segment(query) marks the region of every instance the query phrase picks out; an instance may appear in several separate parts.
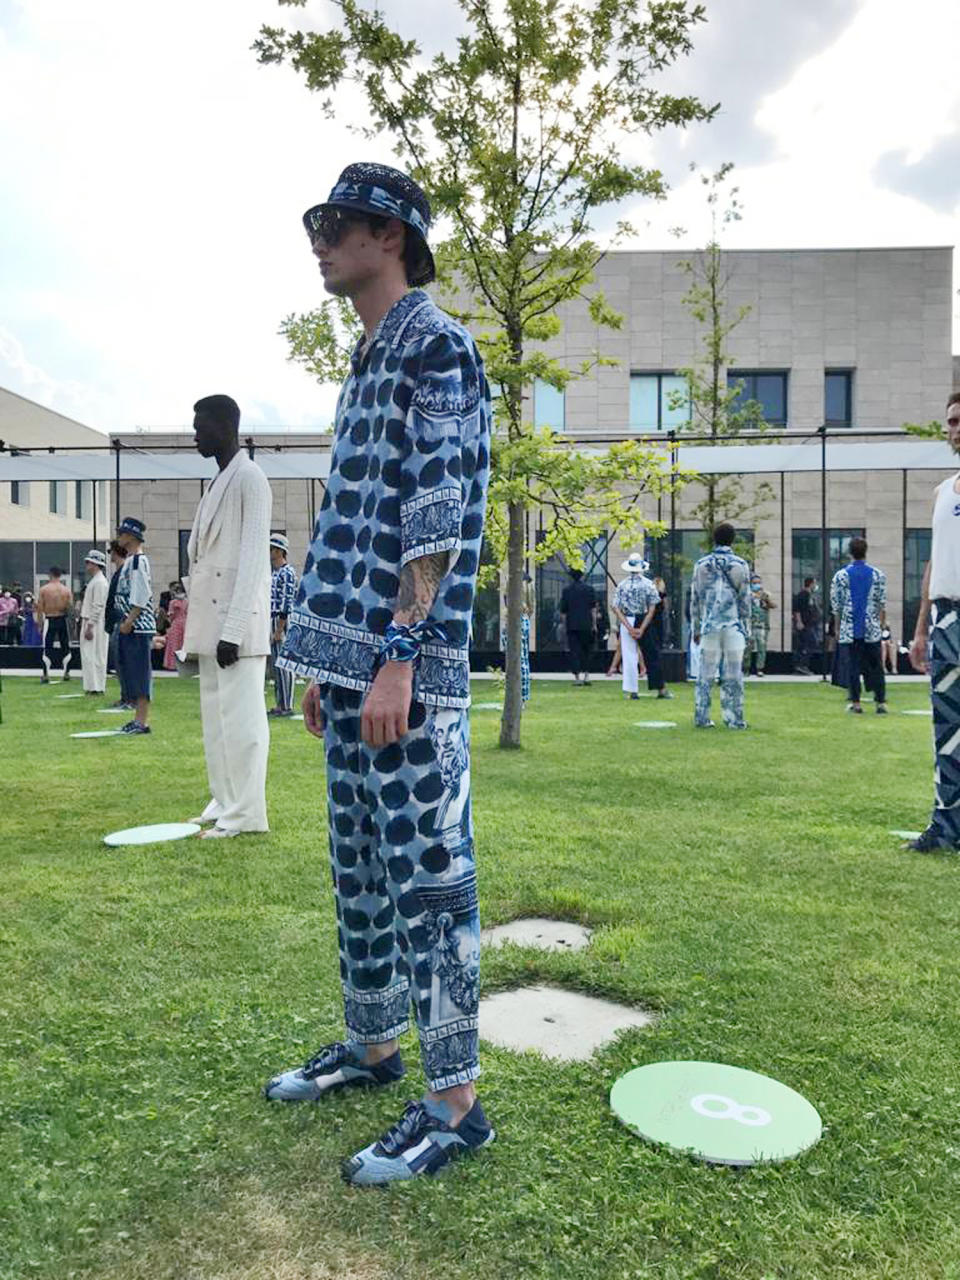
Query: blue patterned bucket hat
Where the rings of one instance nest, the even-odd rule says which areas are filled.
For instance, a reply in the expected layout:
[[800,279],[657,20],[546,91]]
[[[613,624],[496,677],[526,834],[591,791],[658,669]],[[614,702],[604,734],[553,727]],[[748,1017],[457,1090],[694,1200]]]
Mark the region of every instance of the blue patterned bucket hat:
[[420,287],[436,279],[435,263],[427,241],[431,220],[430,204],[422,189],[404,173],[388,166],[363,162],[349,165],[343,170],[327,201],[311,208],[303,216],[303,223],[311,240],[318,230],[321,214],[330,209],[348,209],[380,216],[399,218],[414,234],[414,241],[419,251],[415,263],[408,267],[407,280],[410,287]]

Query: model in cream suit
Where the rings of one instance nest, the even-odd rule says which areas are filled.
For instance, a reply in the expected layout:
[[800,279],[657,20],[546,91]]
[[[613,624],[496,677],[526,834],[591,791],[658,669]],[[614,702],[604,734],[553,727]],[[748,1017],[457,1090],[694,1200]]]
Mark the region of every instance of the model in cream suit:
[[79,642],[84,690],[88,694],[101,694],[105,692],[108,644],[109,638],[104,626],[104,614],[108,591],[108,584],[104,572],[106,558],[103,552],[93,548],[84,559],[88,578],[81,605]]
[[220,470],[201,498],[189,539],[188,607],[184,651],[198,658],[204,745],[211,799],[198,822],[215,822],[203,837],[223,837],[268,830],[265,789],[269,734],[264,697],[265,662],[270,648],[270,576],[269,544],[272,497],[268,481],[259,467],[240,450],[238,435],[240,410],[232,398],[217,395],[204,398],[194,405],[195,446],[203,457],[216,457]]

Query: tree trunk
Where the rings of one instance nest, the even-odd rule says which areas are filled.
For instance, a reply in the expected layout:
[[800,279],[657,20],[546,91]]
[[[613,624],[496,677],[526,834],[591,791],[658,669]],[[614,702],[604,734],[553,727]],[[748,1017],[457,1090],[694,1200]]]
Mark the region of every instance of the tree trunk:
[[521,658],[522,636],[522,611],[526,552],[525,539],[526,524],[524,504],[515,502],[508,505],[509,535],[507,561],[507,620],[506,673],[504,707],[499,743],[502,748],[519,748],[522,711],[522,681]]

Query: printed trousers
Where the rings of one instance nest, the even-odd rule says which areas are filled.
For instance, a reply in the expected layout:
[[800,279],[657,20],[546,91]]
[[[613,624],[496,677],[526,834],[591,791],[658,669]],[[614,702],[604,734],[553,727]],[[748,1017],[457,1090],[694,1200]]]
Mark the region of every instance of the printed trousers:
[[935,802],[930,825],[940,835],[955,845],[960,845],[960,611],[960,602],[944,599],[932,601],[929,656],[935,762]]
[[347,1034],[359,1043],[383,1043],[407,1031],[412,1003],[420,1042],[423,1067],[432,1091],[470,1082],[478,1076],[478,988],[480,937],[470,801],[469,719],[466,710],[429,710],[415,700],[411,707],[408,732],[399,742],[383,748],[368,747],[360,737],[363,693],[326,684],[320,688],[324,715],[331,867],[337,912],[340,968]]
[[69,644],[67,621],[65,616],[44,619],[43,646],[41,660],[45,676],[49,676],[57,655],[60,659],[63,675],[67,677],[72,659],[72,655]]
[[276,666],[283,646],[271,643],[271,655],[274,678],[274,687],[275,703],[278,708],[287,711],[292,710],[294,689],[294,673],[290,670]]
[[[521,619],[521,693],[522,703],[529,701],[531,690],[530,643],[531,623],[529,615],[524,614]],[[501,647],[505,654],[507,646],[507,633],[505,627],[501,632]]]
[[729,728],[744,728],[744,698],[743,657],[745,638],[741,630],[734,626],[725,626],[702,635],[700,663],[695,692],[695,724],[703,728],[710,723],[710,714],[712,685],[722,664],[721,705],[724,722]]

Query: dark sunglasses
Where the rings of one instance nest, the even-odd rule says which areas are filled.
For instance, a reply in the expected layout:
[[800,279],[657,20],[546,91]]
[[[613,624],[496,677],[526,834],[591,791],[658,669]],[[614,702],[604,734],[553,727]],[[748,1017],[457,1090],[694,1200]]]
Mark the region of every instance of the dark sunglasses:
[[336,247],[351,228],[366,220],[366,214],[345,210],[317,206],[307,212],[304,218],[311,244],[319,238],[329,247]]

